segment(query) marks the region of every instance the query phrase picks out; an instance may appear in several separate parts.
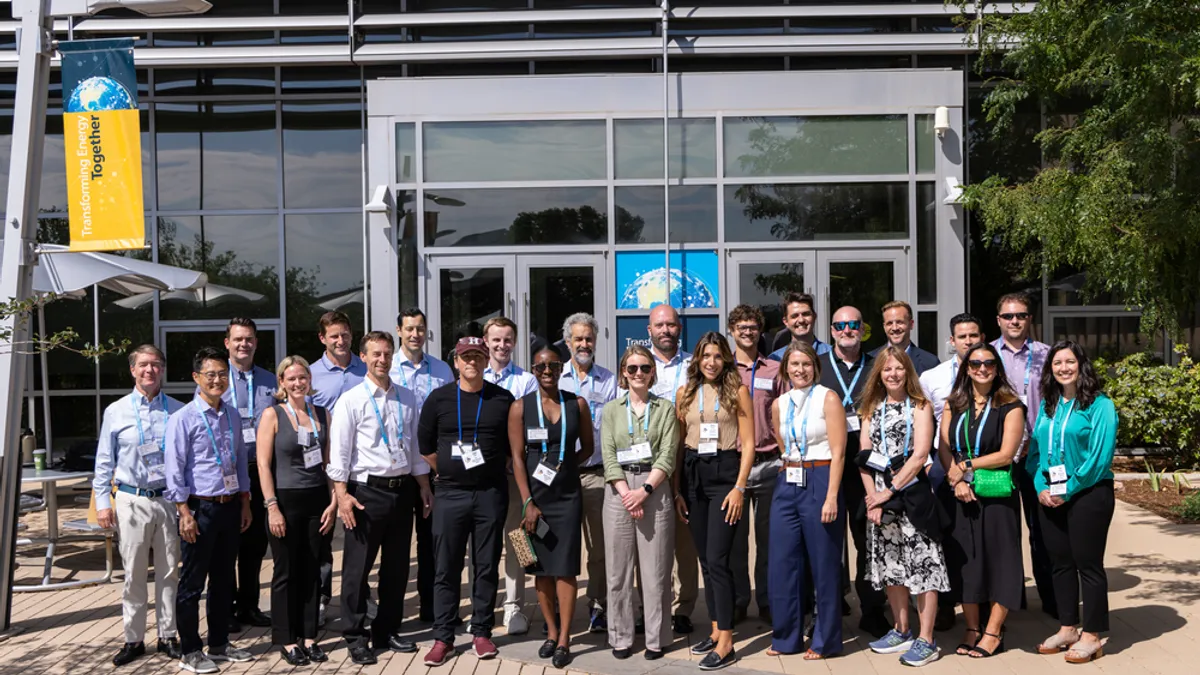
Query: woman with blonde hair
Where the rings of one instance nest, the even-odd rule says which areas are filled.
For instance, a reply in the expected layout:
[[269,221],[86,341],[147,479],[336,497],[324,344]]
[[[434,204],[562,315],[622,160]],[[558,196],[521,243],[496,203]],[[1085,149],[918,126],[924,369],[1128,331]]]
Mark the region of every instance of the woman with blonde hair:
[[280,646],[285,660],[292,666],[329,660],[316,641],[318,608],[320,596],[320,554],[322,537],[332,532],[337,504],[324,470],[329,450],[329,415],[325,409],[311,404],[307,397],[313,393],[309,363],[300,356],[287,356],[277,367],[279,388],[275,395],[279,403],[263,411],[257,432],[257,460],[268,517],[269,541],[274,562],[271,586],[272,641]]
[[682,460],[682,471],[677,471],[676,486],[682,488],[683,500],[676,500],[676,509],[681,520],[689,525],[697,549],[712,626],[711,636],[693,646],[691,653],[704,656],[699,665],[701,670],[713,670],[726,667],[737,660],[732,637],[735,596],[730,560],[737,524],[742,515],[745,489],[754,460],[754,420],[749,390],[743,385],[727,341],[718,332],[707,332],[698,340],[686,383],[676,391],[676,414],[681,423],[685,449]]
[[[925,397],[912,362],[904,350],[888,344],[878,352],[862,395],[859,414],[864,423],[861,432],[859,455],[856,460],[865,487],[867,508],[869,575],[874,589],[885,589],[895,620],[893,629],[869,647],[878,654],[899,654],[902,665],[924,666],[941,656],[933,636],[938,593],[951,590],[941,542],[941,534],[946,518],[934,496],[927,473],[934,434],[932,406]],[[909,626],[909,594],[917,595],[919,630],[915,639]]]

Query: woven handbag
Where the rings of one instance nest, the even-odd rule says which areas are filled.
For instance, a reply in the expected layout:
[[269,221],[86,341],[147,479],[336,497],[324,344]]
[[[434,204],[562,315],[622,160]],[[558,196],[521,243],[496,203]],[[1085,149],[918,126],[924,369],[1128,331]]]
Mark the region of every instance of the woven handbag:
[[1011,473],[1011,467],[1006,467],[1002,469],[974,469],[973,489],[976,496],[986,498],[1005,498],[1011,496],[1013,488]]
[[[526,568],[536,564],[538,560],[536,553],[533,548],[531,538],[525,528],[521,525],[508,533],[512,549],[520,566]],[[524,518],[529,501],[527,500],[522,508],[522,523]]]

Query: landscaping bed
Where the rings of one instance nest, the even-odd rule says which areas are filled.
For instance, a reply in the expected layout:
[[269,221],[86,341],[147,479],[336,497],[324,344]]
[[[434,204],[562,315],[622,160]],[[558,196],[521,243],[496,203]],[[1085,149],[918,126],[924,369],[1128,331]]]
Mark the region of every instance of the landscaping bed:
[[1200,509],[1193,507],[1185,509],[1184,502],[1190,498],[1190,505],[1200,504],[1200,492],[1195,487],[1178,490],[1172,481],[1164,478],[1160,490],[1156,492],[1151,489],[1150,481],[1146,479],[1128,480],[1116,482],[1116,497],[1124,502],[1147,509],[1176,523],[1200,523]]

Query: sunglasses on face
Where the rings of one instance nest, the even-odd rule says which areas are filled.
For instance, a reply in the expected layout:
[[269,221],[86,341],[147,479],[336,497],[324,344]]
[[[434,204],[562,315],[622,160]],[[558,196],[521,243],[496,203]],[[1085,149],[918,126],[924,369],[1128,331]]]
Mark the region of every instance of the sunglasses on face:
[[857,331],[861,329],[862,322],[858,320],[854,320],[850,321],[839,321],[831,323],[833,328],[838,331],[853,330]]
[[632,375],[636,374],[640,371],[642,374],[647,375],[653,371],[654,365],[646,364],[638,365],[630,364],[625,367],[626,375]]
[[968,365],[973,369],[979,369],[983,368],[994,369],[998,362],[994,359],[972,359],[968,361]]
[[1031,315],[1027,312],[1018,312],[1016,313],[1004,313],[999,315],[1000,318],[1005,321],[1010,321],[1017,320],[1024,321],[1029,319]]
[[562,371],[564,365],[560,362],[546,362],[542,363],[534,364],[531,368],[532,371],[538,374],[542,374],[548,370],[553,373]]

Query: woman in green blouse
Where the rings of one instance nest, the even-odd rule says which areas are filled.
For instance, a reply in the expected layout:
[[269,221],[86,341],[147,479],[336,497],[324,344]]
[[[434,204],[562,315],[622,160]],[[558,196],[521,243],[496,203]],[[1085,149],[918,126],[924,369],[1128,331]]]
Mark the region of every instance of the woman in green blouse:
[[[1099,390],[1099,381],[1083,348],[1071,341],[1060,341],[1049,349],[1041,379],[1042,406],[1036,421],[1026,460],[1027,471],[1033,476],[1041,508],[1039,516],[1046,548],[1052,564],[1053,581],[1061,629],[1037,647],[1040,653],[1053,654],[1066,650],[1065,660],[1072,663],[1085,663],[1103,655],[1099,633],[1109,631],[1107,578],[1103,563],[1108,531],[1114,511],[1113,473],[1111,468],[1116,441],[1118,422],[1114,403]],[[1078,628],[1080,587],[1083,606],[1082,629]]]
[[647,348],[632,344],[623,355],[618,370],[618,385],[628,392],[603,407],[601,423],[601,444],[607,490],[603,510],[607,587],[608,638],[614,657],[624,660],[631,655],[634,638],[634,560],[639,567],[645,625],[646,660],[659,659],[672,640],[671,627],[672,575],[675,519],[671,482],[680,432],[672,402],[650,393],[656,381],[655,361]]

